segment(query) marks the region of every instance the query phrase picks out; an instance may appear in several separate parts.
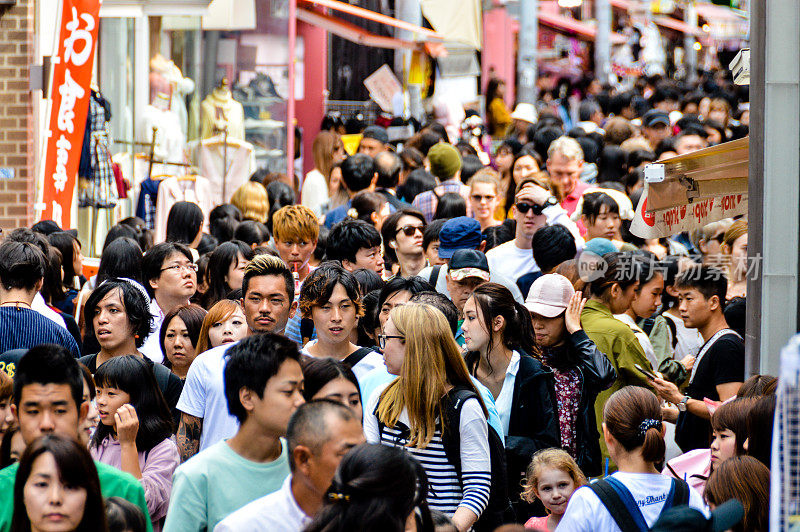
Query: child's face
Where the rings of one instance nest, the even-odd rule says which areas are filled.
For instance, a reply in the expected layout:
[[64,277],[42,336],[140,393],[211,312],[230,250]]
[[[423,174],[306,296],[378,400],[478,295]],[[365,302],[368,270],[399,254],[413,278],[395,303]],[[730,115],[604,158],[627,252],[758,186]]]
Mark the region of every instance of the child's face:
[[115,415],[120,407],[130,402],[130,395],[122,390],[113,387],[97,386],[96,402],[100,420],[100,423],[111,427],[115,426]]
[[548,511],[553,514],[558,515],[562,515],[565,513],[569,499],[576,488],[573,479],[567,472],[560,469],[552,468],[545,468],[541,473],[538,480],[536,494]]

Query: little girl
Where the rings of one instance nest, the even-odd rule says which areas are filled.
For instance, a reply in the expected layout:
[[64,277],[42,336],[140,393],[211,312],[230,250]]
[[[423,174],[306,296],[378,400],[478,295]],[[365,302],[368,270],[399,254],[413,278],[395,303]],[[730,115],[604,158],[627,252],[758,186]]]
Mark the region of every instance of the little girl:
[[571,456],[562,449],[550,448],[535,453],[528,468],[526,482],[522,496],[527,502],[534,502],[536,498],[540,499],[550,515],[542,517],[531,517],[525,524],[525,528],[540,531],[554,531],[558,525],[566,510],[568,502],[574,491],[587,483],[587,479]]
[[131,474],[141,481],[154,530],[160,530],[168,508],[172,485],[172,476],[179,463],[179,456],[176,444],[172,438],[172,418],[165,400],[150,369],[139,356],[127,355],[112,358],[96,369],[95,380],[97,389],[96,402],[100,420],[90,444],[90,452],[93,459]]

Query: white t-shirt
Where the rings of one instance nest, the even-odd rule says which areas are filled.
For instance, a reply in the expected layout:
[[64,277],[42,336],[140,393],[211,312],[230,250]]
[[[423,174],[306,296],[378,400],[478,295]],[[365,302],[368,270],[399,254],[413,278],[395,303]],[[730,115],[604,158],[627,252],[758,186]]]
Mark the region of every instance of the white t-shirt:
[[[559,532],[592,532],[596,531],[611,532],[620,532],[620,528],[616,524],[611,515],[597,496],[587,485],[576,490],[570,500],[564,516],[556,529]],[[660,515],[671,487],[671,478],[657,474],[617,472],[610,476],[622,483],[630,492],[640,509],[649,528],[653,525]],[[690,488],[689,506],[699,510],[708,516],[708,511],[701,497],[697,492]]]
[[291,489],[292,474],[284,480],[281,489],[254,501],[234,512],[224,519],[214,528],[214,532],[258,532],[266,530],[273,532],[300,532],[312,521],[312,517],[307,516],[299,506],[293,496]]
[[211,349],[197,356],[191,365],[179,400],[177,404],[177,410],[196,417],[203,418],[203,424],[199,449],[201,451],[220,441],[234,436],[238,430],[239,424],[237,418],[229,414],[227,402],[225,395],[223,374],[226,362],[225,354],[228,348],[234,346],[238,342],[234,342]]
[[37,292],[32,302],[31,309],[43,315],[61,327],[65,329],[67,328],[64,319],[54,310],[48,306],[41,294]]
[[674,316],[666,312],[662,315],[667,319],[671,320],[675,325],[677,340],[674,351],[674,360],[680,360],[688,355],[697,356],[704,342],[702,336],[696,328],[687,328],[681,318]]
[[302,187],[301,194],[301,204],[310,208],[318,218],[322,215],[323,206],[329,202],[329,193],[327,183],[324,176],[316,168],[306,174]]
[[533,258],[532,249],[522,249],[517,246],[515,240],[510,241],[490,249],[486,254],[491,273],[498,273],[503,276],[516,282],[520,276],[533,272],[540,271],[540,269]]
[[160,331],[165,315],[154,297],[150,303],[150,311],[153,319],[151,332],[145,340],[139,351],[154,362],[161,363],[163,362],[164,355],[161,349],[160,342]]
[[[368,373],[379,367],[384,367],[383,361],[383,357],[379,352],[372,351],[367,354],[356,364],[351,368],[354,374],[360,383],[362,378]],[[319,341],[315,339],[308,342],[301,350],[301,354],[313,358],[324,358],[315,356],[308,351],[308,348],[316,344]]]

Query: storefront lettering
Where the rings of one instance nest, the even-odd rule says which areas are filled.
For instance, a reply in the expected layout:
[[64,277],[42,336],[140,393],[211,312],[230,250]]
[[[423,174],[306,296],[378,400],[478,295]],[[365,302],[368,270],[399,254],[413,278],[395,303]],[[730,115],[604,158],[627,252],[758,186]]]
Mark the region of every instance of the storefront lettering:
[[57,125],[60,130],[72,133],[74,130],[74,119],[75,115],[74,108],[77,100],[85,95],[85,90],[77,83],[72,78],[69,68],[65,69],[65,77],[64,82],[59,88],[59,93],[61,96],[61,101],[58,112]]
[[[79,19],[77,9],[72,6],[72,20],[66,24],[66,28],[70,33],[64,42],[64,60],[72,63],[77,66],[83,65],[88,59],[93,50],[92,43],[92,32],[95,27],[95,21],[93,16],[87,13],[82,13],[80,17],[86,25],[83,29],[79,29]],[[75,48],[76,41],[81,41],[83,45],[78,53]]]

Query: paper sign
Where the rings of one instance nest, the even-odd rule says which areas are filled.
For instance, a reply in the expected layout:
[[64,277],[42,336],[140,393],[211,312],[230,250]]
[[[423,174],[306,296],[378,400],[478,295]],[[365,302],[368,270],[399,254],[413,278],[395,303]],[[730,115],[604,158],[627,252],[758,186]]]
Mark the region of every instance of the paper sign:
[[739,215],[746,215],[748,211],[748,196],[744,194],[733,194],[699,200],[692,203],[660,211],[647,213],[647,197],[650,190],[646,190],[638,205],[630,229],[633,234],[641,238],[648,239],[667,237],[685,231],[690,231],[701,228],[710,223]]
[[98,29],[99,0],[63,0],[57,54],[53,59],[53,74],[50,95],[52,100],[48,127],[44,169],[43,196],[43,209],[40,219],[51,219],[65,229],[70,227],[72,202],[89,106],[90,88]]
[[372,99],[380,106],[382,110],[389,113],[393,112],[392,98],[399,92],[402,92],[402,86],[388,65],[385,64],[364,80],[364,84],[368,90]]

